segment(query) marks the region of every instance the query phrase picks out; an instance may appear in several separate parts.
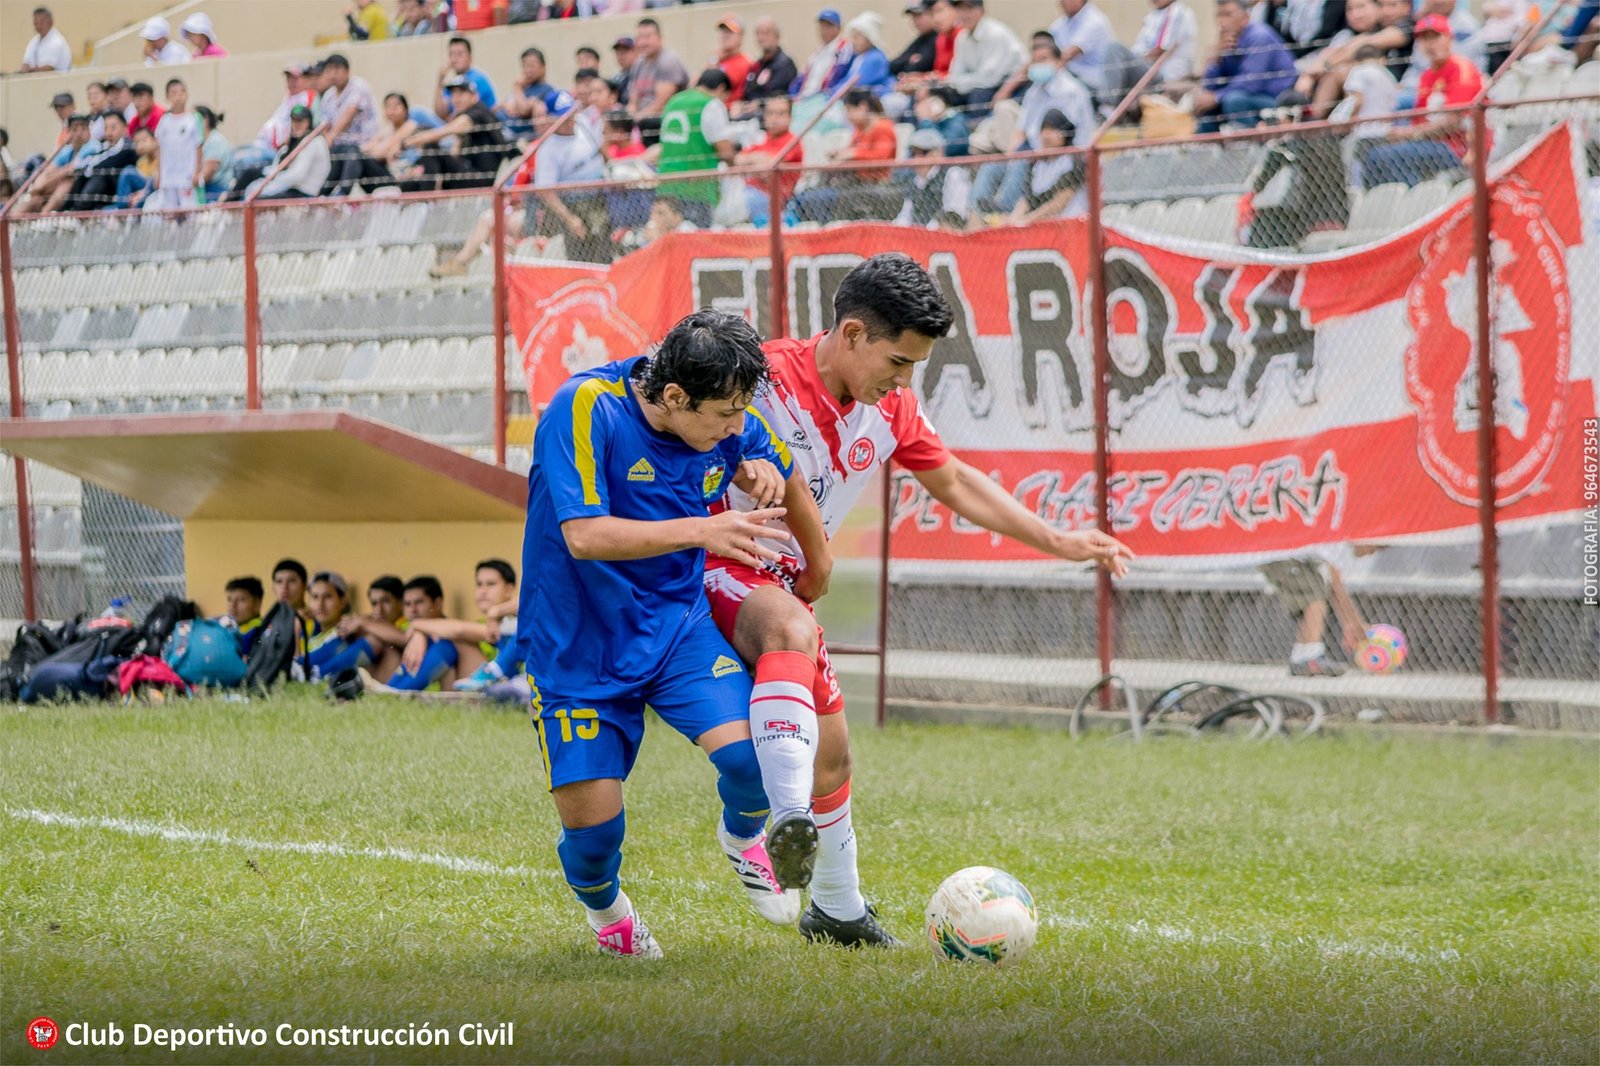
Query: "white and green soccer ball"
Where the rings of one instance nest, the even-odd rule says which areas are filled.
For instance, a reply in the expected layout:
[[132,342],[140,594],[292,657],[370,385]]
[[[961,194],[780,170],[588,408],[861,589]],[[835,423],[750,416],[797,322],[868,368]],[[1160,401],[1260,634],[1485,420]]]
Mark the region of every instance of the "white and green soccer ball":
[[926,929],[933,952],[939,958],[1007,966],[1020,961],[1034,944],[1038,929],[1037,911],[1031,893],[1011,874],[985,865],[965,868],[947,877],[933,894],[926,911]]

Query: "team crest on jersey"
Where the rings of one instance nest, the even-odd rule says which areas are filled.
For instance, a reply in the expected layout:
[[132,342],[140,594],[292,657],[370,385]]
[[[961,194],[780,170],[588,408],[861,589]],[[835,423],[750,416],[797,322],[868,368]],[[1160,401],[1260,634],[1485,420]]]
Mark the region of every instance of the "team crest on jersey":
[[719,461],[707,468],[704,474],[702,488],[702,495],[707,499],[712,499],[720,494],[726,471],[726,465]]
[[745,671],[743,665],[736,660],[725,655],[719,655],[713,665],[711,672],[715,678],[720,678]]
[[653,482],[655,478],[655,472],[653,466],[644,458],[640,458],[628,471],[627,479],[631,482]]
[[860,438],[852,444],[847,454],[847,462],[851,469],[857,472],[864,471],[873,465],[875,458],[875,448],[870,438]]

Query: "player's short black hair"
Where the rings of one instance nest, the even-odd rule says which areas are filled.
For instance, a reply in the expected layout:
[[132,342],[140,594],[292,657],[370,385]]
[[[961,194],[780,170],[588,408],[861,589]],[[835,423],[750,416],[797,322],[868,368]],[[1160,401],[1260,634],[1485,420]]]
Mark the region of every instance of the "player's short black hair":
[[395,575],[382,575],[371,582],[369,586],[369,592],[376,590],[387,593],[398,601],[403,597],[404,586],[400,578]]
[[444,594],[440,581],[434,575],[418,575],[407,581],[403,587],[403,591],[409,591],[415,589],[423,591],[426,596],[431,599],[442,599]]
[[516,572],[509,562],[498,558],[492,558],[478,562],[474,568],[474,573],[486,569],[494,570],[507,584],[513,585],[517,584]]
[[834,318],[835,328],[847,318],[859,319],[866,327],[868,340],[899,337],[907,330],[931,338],[942,338],[949,332],[954,320],[953,312],[936,282],[924,269],[909,257],[899,253],[882,253],[872,257],[849,272],[841,283],[834,299]]
[[768,368],[761,337],[744,317],[704,307],[680,320],[667,334],[654,354],[636,370],[636,381],[646,402],[660,404],[667,384],[676,384],[688,394],[690,409],[697,409],[703,401],[752,396],[767,380]]
[[262,581],[254,576],[244,576],[232,579],[225,585],[225,592],[242,591],[259,601],[264,599],[265,591]]
[[308,578],[308,571],[304,564],[293,558],[283,558],[271,569],[274,579],[277,573],[284,571],[289,571],[297,574],[304,583]]

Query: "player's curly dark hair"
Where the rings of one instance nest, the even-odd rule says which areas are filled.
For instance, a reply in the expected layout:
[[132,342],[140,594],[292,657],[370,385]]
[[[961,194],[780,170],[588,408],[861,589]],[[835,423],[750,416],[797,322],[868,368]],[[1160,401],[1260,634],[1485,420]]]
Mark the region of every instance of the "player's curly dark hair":
[[690,409],[696,409],[706,400],[752,397],[765,382],[769,371],[760,336],[745,317],[704,307],[680,320],[666,335],[656,352],[635,371],[635,380],[645,401],[660,405],[667,384],[677,384],[688,396]]
[[868,340],[899,337],[907,330],[935,339],[945,337],[954,322],[953,312],[934,279],[912,259],[900,253],[883,253],[874,256],[849,272],[840,284],[834,299],[834,327],[848,318],[859,319],[866,327]]

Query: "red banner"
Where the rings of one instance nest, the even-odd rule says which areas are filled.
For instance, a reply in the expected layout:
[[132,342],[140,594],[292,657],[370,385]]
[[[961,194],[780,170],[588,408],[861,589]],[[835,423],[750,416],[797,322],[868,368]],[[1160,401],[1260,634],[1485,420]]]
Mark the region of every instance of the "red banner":
[[[1477,270],[1470,195],[1379,243],[1316,257],[1207,247],[1208,255],[1107,229],[1106,277],[1111,306],[1111,518],[1115,528],[1142,556],[1196,560],[1281,554],[1318,544],[1431,536],[1472,528],[1477,520]],[[832,227],[787,235],[790,336],[826,329],[833,290],[855,262],[881,251],[904,251],[930,268],[958,312],[956,326],[918,373],[914,388],[948,444],[1049,521],[1078,529],[1094,524],[1092,368],[1085,223],[1063,222],[962,234],[883,225]],[[1504,521],[1579,510],[1581,423],[1595,414],[1594,376],[1600,361],[1600,309],[1572,301],[1573,290],[1600,291],[1600,242],[1585,228],[1571,133],[1561,126],[1502,164],[1491,183],[1490,309],[1497,388],[1497,498]],[[511,270],[511,319],[536,409],[575,370],[640,352],[693,307],[711,305],[747,312],[766,329],[769,286],[766,232],[673,234],[607,268],[520,263]],[[1034,553],[964,525],[907,478],[900,478],[894,514],[895,554],[907,558],[1030,558]]]

